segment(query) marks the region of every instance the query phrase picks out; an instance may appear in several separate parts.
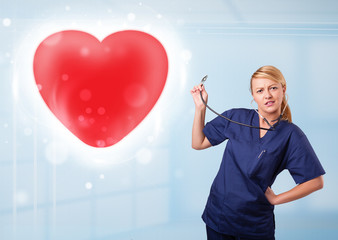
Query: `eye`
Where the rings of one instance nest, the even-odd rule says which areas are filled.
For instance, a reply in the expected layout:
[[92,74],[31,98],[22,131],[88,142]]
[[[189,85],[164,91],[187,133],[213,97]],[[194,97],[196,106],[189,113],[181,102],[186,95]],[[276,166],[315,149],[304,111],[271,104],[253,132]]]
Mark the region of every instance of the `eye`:
[[262,93],[263,91],[264,90],[260,89],[255,92],[257,93]]
[[279,88],[276,86],[269,88],[272,90],[277,90]]

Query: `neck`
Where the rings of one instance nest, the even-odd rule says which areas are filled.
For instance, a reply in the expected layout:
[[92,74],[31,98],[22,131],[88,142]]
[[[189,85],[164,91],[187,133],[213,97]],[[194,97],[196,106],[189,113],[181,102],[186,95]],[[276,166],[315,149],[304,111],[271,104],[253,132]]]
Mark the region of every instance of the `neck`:
[[265,126],[268,125],[264,120],[263,118],[265,118],[270,124],[270,125],[274,125],[278,120],[280,116],[281,112],[282,111],[277,111],[279,112],[269,114],[260,112],[260,114],[264,117],[262,118],[263,117],[258,118],[260,119],[260,124],[261,126]]

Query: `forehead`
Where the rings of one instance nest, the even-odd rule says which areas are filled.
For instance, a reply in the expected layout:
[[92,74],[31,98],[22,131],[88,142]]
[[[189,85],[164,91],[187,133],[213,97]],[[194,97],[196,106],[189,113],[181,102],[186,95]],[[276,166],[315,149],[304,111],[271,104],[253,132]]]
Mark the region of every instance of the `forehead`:
[[255,88],[268,86],[277,84],[279,83],[275,81],[270,79],[264,78],[253,78],[252,81],[252,88]]

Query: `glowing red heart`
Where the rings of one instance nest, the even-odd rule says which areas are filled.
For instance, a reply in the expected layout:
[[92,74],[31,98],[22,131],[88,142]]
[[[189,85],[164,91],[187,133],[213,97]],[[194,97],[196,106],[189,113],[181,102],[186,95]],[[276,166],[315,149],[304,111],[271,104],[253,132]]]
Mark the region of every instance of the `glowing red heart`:
[[87,33],[79,31],[64,31],[58,32],[46,38],[38,47],[35,54],[33,67],[36,83],[43,99],[51,111],[62,123],[68,129],[83,142],[93,147],[106,147],[111,146],[118,142],[133,130],[149,113],[159,98],[165,85],[168,71],[168,60],[165,49],[157,39],[150,35],[143,32],[130,30],[117,32],[108,36],[101,42],[93,36]]

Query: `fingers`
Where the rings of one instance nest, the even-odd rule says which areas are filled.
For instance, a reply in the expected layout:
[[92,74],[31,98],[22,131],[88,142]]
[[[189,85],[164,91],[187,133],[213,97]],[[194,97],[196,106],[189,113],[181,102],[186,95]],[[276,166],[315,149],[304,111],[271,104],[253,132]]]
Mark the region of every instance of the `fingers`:
[[193,89],[192,88],[190,92],[193,93],[200,92],[204,90],[204,87],[202,83],[201,84],[194,86]]

